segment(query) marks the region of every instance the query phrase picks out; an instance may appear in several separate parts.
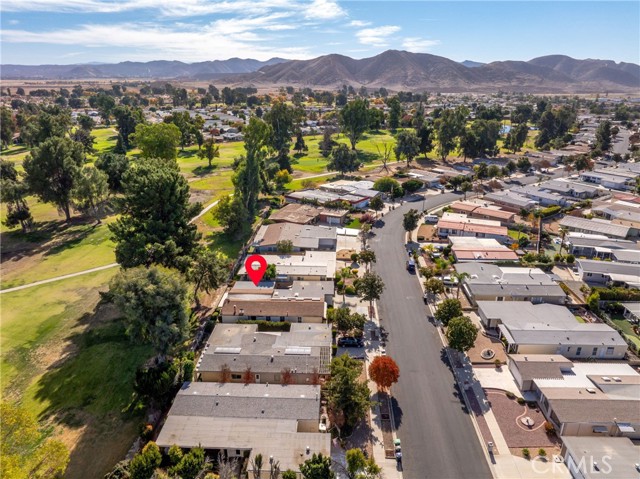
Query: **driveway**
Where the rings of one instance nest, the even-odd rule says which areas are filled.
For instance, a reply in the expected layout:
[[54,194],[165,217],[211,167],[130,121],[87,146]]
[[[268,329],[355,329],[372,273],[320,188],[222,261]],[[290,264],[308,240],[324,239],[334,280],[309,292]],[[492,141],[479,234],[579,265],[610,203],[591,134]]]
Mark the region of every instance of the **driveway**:
[[[406,253],[402,223],[403,214],[411,208],[421,209],[422,203],[406,203],[383,216],[383,226],[376,228],[376,235],[370,242],[377,256],[375,268],[387,287],[378,305],[381,324],[388,332],[387,352],[399,365],[401,378],[392,390],[394,397],[394,413],[398,438],[402,440],[404,473],[406,478],[479,479],[492,477],[480,443],[470,417],[458,390],[450,367],[443,358],[443,347],[435,327],[427,321],[427,312],[416,277],[405,270]],[[426,210],[460,199],[461,195],[446,193],[425,199]]]

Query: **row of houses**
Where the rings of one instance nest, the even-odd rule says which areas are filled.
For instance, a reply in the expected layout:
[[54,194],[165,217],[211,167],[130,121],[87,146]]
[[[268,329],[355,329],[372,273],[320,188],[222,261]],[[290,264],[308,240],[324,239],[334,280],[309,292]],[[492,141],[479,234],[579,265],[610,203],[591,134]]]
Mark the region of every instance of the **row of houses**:
[[374,182],[366,180],[355,181],[345,180],[340,180],[330,183],[326,183],[316,188],[290,192],[284,195],[287,202],[294,203],[310,203],[319,205],[323,205],[340,202],[344,202],[355,208],[366,208],[371,200],[382,193],[373,189]]

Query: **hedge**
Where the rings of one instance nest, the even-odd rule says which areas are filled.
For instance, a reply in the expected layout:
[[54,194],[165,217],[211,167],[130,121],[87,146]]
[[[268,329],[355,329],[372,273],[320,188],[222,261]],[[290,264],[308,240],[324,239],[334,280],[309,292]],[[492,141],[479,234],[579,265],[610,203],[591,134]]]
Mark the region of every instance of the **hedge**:
[[594,292],[598,292],[601,301],[610,301],[631,302],[635,302],[640,301],[640,290],[635,289],[617,288],[598,288],[594,288]]
[[556,206],[551,206],[540,210],[539,213],[543,218],[545,217],[552,216],[558,213],[562,210],[562,206],[554,205]]
[[285,321],[275,322],[263,320],[240,320],[236,322],[239,324],[258,324],[258,332],[275,332],[273,331],[289,332],[291,327],[291,323]]

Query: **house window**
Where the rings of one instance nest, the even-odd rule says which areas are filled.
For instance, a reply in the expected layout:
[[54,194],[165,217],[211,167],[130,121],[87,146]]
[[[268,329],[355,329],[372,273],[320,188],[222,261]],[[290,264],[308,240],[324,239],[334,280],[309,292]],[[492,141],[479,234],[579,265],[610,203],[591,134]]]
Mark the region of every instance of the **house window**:
[[504,297],[498,297],[497,296],[496,301],[504,301]]
[[242,377],[242,375],[240,374],[232,374],[231,377],[232,380],[240,380]]
[[613,355],[614,351],[614,347],[607,347],[606,354],[607,355]]
[[280,316],[280,321],[285,321],[285,316]]
[[586,274],[587,277],[591,277],[592,275],[593,274],[589,272],[587,273]]
[[302,323],[302,317],[298,317],[297,320],[298,323]]
[[596,347],[594,347],[592,351],[592,356],[596,356],[598,351],[598,348]]
[[266,321],[271,321],[271,316],[266,316]]
[[240,450],[236,450],[236,456],[240,456],[241,455],[241,451]]
[[582,347],[578,347],[576,351],[576,356],[579,356],[581,353]]

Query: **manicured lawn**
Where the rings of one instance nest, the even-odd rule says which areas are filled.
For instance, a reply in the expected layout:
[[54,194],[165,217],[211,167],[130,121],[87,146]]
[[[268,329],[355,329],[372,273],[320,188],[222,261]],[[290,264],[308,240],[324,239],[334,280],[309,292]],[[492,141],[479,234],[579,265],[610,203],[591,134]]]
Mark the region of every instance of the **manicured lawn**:
[[612,315],[612,321],[623,331],[624,335],[635,343],[638,348],[640,348],[640,338],[634,333],[633,329],[633,325],[621,315]]
[[0,156],[1,159],[13,162],[21,162],[25,158],[29,151],[25,146],[19,145],[13,145],[8,148],[1,151]]
[[93,157],[97,158],[100,154],[110,152],[116,144],[118,132],[114,129],[116,128],[103,126],[104,127],[98,127],[92,130],[91,135],[95,137],[94,147],[95,151]]
[[110,233],[105,223],[99,226],[92,224],[73,224],[68,226],[63,223],[57,223],[49,230],[42,225],[33,234],[25,235],[16,230],[2,234],[3,243],[8,246],[4,253],[15,251],[15,255],[3,262],[0,286],[5,289],[101,266],[115,262],[114,244],[110,237]]
[[517,240],[521,237],[525,237],[529,238],[529,237],[526,233],[518,231],[519,230],[508,229],[508,236],[516,240]]
[[359,218],[354,218],[350,223],[346,224],[346,228],[359,229],[361,228],[361,223]]

